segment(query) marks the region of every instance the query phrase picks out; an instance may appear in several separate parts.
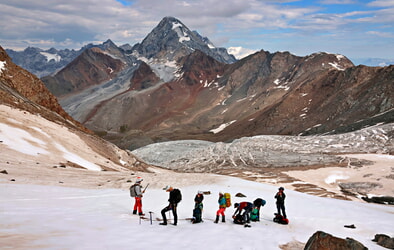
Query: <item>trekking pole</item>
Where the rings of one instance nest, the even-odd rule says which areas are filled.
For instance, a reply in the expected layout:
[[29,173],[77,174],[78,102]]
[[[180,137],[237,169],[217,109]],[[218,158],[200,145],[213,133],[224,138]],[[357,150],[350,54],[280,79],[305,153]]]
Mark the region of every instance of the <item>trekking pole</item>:
[[152,226],[152,213],[154,212],[150,211],[149,210],[150,218],[150,223]]

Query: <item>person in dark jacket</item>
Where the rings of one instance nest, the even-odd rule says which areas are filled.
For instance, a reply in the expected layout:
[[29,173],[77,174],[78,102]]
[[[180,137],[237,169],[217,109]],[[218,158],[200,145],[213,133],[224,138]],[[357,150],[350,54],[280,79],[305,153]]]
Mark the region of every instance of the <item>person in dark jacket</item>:
[[163,222],[159,224],[162,225],[167,225],[167,219],[165,213],[168,211],[172,210],[174,217],[174,221],[173,225],[177,225],[178,218],[177,213],[177,206],[178,204],[181,200],[181,194],[179,189],[174,189],[173,187],[169,186],[165,187],[167,188],[163,188],[167,191],[165,192],[169,192],[169,197],[168,202],[169,200],[169,205],[162,209],[161,213],[163,220]]
[[266,201],[261,198],[257,198],[253,203],[254,206],[252,210],[251,215],[250,217],[251,221],[260,221],[260,208],[266,204]]
[[193,214],[192,223],[197,223],[202,222],[202,218],[203,204],[202,202],[204,198],[203,193],[202,191],[199,191],[195,197],[194,202],[195,200],[195,206],[193,210]]
[[274,198],[276,199],[276,203],[278,215],[282,215],[281,214],[282,211],[282,214],[285,219],[287,218],[285,210],[285,204],[284,204],[286,196],[284,192],[284,188],[282,187],[280,187],[278,192],[276,194]]
[[253,203],[249,202],[239,202],[241,203],[236,203],[234,204],[234,208],[236,208],[236,209],[232,217],[234,219],[235,219],[237,214],[238,214],[242,215],[244,222],[249,223],[250,223],[250,214],[253,208]]

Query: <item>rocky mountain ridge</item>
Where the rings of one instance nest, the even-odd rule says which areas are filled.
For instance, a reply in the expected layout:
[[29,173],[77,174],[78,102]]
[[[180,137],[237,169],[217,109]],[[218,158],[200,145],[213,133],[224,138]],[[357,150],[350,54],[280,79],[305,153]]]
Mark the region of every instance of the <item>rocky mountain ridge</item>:
[[155,142],[184,139],[192,139],[214,141],[229,141],[246,136],[262,135],[301,135],[331,133],[350,131],[382,122],[388,123],[393,121],[392,110],[394,105],[393,92],[394,66],[382,67],[356,66],[343,55],[324,53],[317,53],[303,57],[295,56],[288,52],[278,52],[272,53],[262,50],[239,61],[233,61],[220,53],[220,49],[213,48],[210,41],[187,28],[181,21],[172,17],[165,17],[142,42],[135,45],[118,47],[109,41],[102,45],[86,51],[55,75],[43,79],[52,92],[56,92],[62,106],[73,117],[92,130],[123,148],[133,149]]
[[[69,167],[74,168],[88,169],[93,166],[98,170],[115,171],[146,170],[147,165],[129,153],[96,136],[89,130],[66,113],[57,101],[56,97],[50,93],[41,80],[29,72],[14,64],[3,48],[0,48],[0,134],[2,134],[0,142],[0,165],[10,167],[9,171],[30,172],[25,176],[40,172],[52,172],[54,167],[59,165],[63,168]],[[23,162],[29,162],[25,167],[18,166],[23,158]],[[35,166],[43,163],[38,169],[31,166],[33,161]],[[11,147],[20,148],[18,153]]]
[[33,47],[29,47],[22,51],[15,51],[11,49],[6,49],[7,54],[11,57],[14,63],[39,77],[42,77],[53,74],[67,65],[79,55],[84,49],[83,47],[79,50],[72,50],[68,49],[60,50],[53,48],[45,50],[38,48]]

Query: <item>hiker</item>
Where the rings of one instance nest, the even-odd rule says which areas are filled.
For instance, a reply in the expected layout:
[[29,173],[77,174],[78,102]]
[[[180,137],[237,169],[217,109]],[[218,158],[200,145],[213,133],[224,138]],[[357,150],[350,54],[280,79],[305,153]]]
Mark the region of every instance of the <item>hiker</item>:
[[193,215],[192,222],[193,224],[197,223],[202,222],[202,218],[203,204],[202,202],[204,198],[203,193],[204,192],[200,191],[196,194],[194,201],[195,201],[195,206],[193,210]]
[[169,205],[162,209],[161,213],[163,220],[163,222],[159,224],[162,225],[167,225],[167,219],[165,213],[168,211],[172,210],[174,217],[174,221],[173,225],[177,225],[178,216],[177,213],[177,206],[180,201],[181,201],[182,197],[181,193],[179,189],[175,189],[171,186],[167,186],[162,190],[166,190],[166,192],[169,192],[169,197],[168,202],[169,200]]
[[133,184],[130,188],[130,196],[135,198],[135,202],[133,212],[133,214],[137,214],[137,209],[140,216],[144,216],[145,215],[142,210],[142,199],[144,191],[141,190],[141,182],[144,180],[140,177],[137,177],[135,184]]
[[260,198],[257,198],[253,203],[253,208],[250,215],[250,220],[253,221],[260,221],[259,216],[260,218],[260,208],[266,204],[266,201]]
[[214,223],[218,223],[219,220],[219,216],[222,215],[222,222],[225,222],[225,213],[224,213],[226,209],[226,200],[222,192],[219,192],[219,197],[218,201],[219,205],[219,210],[217,210],[216,215],[216,221],[215,219]]
[[238,203],[235,203],[234,206],[236,209],[232,217],[234,220],[237,216],[238,215],[242,215],[243,221],[247,223],[250,223],[250,214],[253,208],[253,204],[250,202],[242,202]]
[[284,188],[282,187],[280,187],[278,192],[276,194],[274,198],[276,199],[277,210],[277,214],[280,215],[282,210],[283,216],[285,219],[287,218],[285,210],[285,206],[284,203],[286,196],[284,192]]

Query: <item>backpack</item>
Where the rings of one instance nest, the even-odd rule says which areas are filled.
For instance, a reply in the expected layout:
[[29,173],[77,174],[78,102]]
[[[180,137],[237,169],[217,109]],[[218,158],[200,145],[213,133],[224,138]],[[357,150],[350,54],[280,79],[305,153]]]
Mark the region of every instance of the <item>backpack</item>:
[[241,214],[237,214],[235,217],[233,222],[236,224],[243,224],[245,223],[244,218]]
[[231,197],[230,193],[224,193],[224,197],[226,201],[226,207],[230,207],[231,205]]
[[253,208],[252,212],[251,210],[250,219],[252,221],[258,221],[259,219],[259,209],[255,207],[256,208]]
[[136,197],[137,196],[135,188],[136,184],[132,184],[134,185],[130,186],[130,196],[132,197]]
[[285,225],[289,223],[289,220],[286,218],[285,218],[281,215],[275,213],[275,217],[273,219],[274,222],[281,224],[285,224]]
[[179,189],[175,189],[172,191],[174,196],[172,197],[174,197],[174,201],[175,203],[179,203],[182,199],[182,195]]

